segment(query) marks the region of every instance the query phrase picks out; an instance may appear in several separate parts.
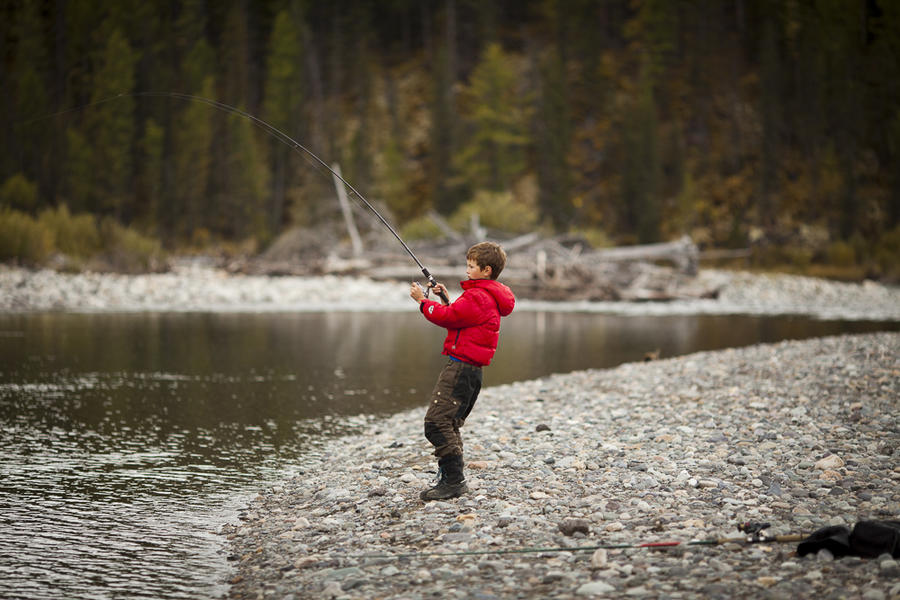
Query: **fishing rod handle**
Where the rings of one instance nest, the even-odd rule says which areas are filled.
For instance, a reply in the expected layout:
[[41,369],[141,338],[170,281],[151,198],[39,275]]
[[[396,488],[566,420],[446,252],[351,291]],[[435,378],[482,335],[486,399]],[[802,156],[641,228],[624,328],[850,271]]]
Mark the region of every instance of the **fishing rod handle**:
[[[423,267],[422,270],[423,275],[425,276],[428,282],[429,288],[435,288],[437,284],[436,280],[426,267]],[[445,292],[436,290],[436,293],[441,299],[446,306],[450,304],[449,298]]]

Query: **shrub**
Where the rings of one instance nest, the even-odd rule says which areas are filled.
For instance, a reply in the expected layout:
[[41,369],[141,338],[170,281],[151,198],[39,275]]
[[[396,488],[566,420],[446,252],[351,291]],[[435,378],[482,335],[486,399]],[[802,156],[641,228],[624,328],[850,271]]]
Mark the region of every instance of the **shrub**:
[[875,245],[874,252],[874,259],[883,276],[890,281],[895,281],[900,280],[900,225],[893,229],[884,233]]
[[468,229],[473,215],[477,214],[481,225],[488,228],[497,229],[512,233],[525,233],[534,229],[539,219],[538,211],[530,203],[517,201],[512,192],[497,192],[479,191],[472,200],[460,206],[450,219],[450,224],[460,231]]
[[48,209],[41,212],[38,221],[44,228],[52,234],[55,247],[58,251],[76,258],[85,258],[95,255],[100,249],[100,237],[94,217],[88,214],[71,215],[66,205],[62,204],[56,209]]
[[36,184],[32,183],[22,173],[17,173],[6,180],[0,188],[0,207],[5,207],[15,209],[28,210],[33,208],[37,204],[38,194]]
[[99,233],[104,255],[110,267],[117,271],[131,273],[158,269],[163,259],[163,253],[159,242],[142,234],[131,227],[124,227],[113,219],[105,218],[100,222]]
[[853,266],[856,262],[856,253],[852,245],[845,241],[836,241],[829,245],[826,251],[826,261],[833,266],[846,267]]
[[583,236],[591,248],[605,248],[614,246],[615,244],[606,231],[598,227],[589,227],[587,228],[575,228],[570,231],[571,234]]
[[37,265],[47,259],[53,248],[52,234],[32,217],[20,211],[5,209],[0,212],[0,260],[18,260],[26,264]]
[[407,222],[401,229],[401,238],[412,240],[426,240],[435,239],[443,237],[443,233],[440,228],[430,217],[426,215],[414,219]]

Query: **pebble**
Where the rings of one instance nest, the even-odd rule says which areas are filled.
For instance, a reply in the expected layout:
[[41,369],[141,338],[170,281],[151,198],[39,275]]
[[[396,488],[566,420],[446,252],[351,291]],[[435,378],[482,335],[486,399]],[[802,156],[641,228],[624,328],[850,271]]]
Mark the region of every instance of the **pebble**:
[[[242,600],[272,597],[399,598],[414,600],[437,597],[569,599],[592,596],[689,598],[897,597],[898,561],[888,556],[871,559],[820,555],[796,556],[796,543],[744,544],[735,524],[747,521],[770,521],[772,534],[808,533],[831,524],[851,525],[860,518],[896,518],[900,505],[900,434],[896,417],[900,385],[900,333],[877,333],[762,345],[561,375],[485,389],[465,426],[466,459],[480,465],[467,471],[470,493],[458,499],[424,504],[417,498],[434,473],[433,457],[420,429],[425,407],[364,424],[353,436],[324,440],[299,466],[304,473],[258,495],[238,522],[221,530],[234,560],[227,597]],[[658,541],[681,541],[679,546],[657,549],[632,547]],[[690,540],[737,538],[727,544],[687,545]],[[502,451],[517,455],[516,467],[498,457]],[[371,496],[373,482],[385,490]],[[546,423],[553,435],[535,430]]]
[[594,596],[608,594],[617,590],[615,587],[604,582],[600,581],[596,581],[583,584],[577,589],[576,594],[580,596]]
[[879,565],[880,572],[883,577],[896,577],[900,576],[900,563],[892,558],[884,558],[880,560]]

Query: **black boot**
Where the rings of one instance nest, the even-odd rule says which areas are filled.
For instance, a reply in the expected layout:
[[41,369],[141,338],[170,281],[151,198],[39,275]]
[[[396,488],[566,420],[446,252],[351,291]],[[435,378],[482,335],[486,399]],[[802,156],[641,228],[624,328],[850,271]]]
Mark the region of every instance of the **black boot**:
[[463,474],[463,461],[461,455],[451,455],[440,459],[438,463],[439,465],[439,480],[437,485],[421,493],[420,498],[424,501],[449,499],[458,497],[469,491]]

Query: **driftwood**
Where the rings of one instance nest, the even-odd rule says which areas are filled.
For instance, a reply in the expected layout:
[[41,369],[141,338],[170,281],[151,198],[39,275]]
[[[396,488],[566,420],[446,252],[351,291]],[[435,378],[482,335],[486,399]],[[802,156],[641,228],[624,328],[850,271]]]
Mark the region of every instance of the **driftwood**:
[[[521,298],[550,300],[635,301],[665,301],[684,298],[716,297],[718,290],[698,287],[696,276],[700,254],[695,244],[687,237],[667,243],[594,249],[581,237],[569,235],[546,238],[535,232],[515,237],[494,236],[507,251],[510,259],[500,278]],[[357,238],[365,248],[362,255],[357,254],[338,229],[318,228],[314,230],[297,230],[278,239],[264,255],[244,262],[230,265],[230,270],[245,273],[279,275],[312,275],[331,274],[365,276],[378,280],[413,281],[422,279],[422,273],[389,233],[379,228],[368,231],[364,239]],[[436,215],[432,218],[448,235],[437,243],[409,243],[415,254],[437,279],[452,289],[465,275],[465,254],[468,246],[482,238],[483,231],[476,219],[472,224],[473,233],[467,235],[455,232]]]
[[[699,257],[698,249],[688,237],[670,243],[598,249],[592,249],[584,240],[568,236],[546,239],[533,232],[522,236],[500,241],[511,258],[500,279],[513,288],[519,297],[550,300],[596,300],[663,301],[683,298],[714,297],[718,290],[698,288],[695,279]],[[417,255],[440,282],[454,283],[464,276],[464,257],[469,241],[456,240],[441,247],[416,248]],[[414,280],[420,278],[416,268],[401,256],[391,260],[378,261],[365,271],[364,275],[381,280]]]

